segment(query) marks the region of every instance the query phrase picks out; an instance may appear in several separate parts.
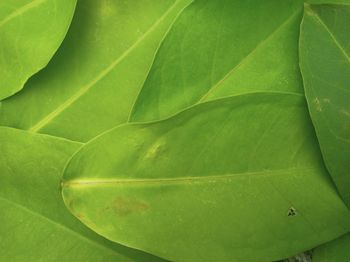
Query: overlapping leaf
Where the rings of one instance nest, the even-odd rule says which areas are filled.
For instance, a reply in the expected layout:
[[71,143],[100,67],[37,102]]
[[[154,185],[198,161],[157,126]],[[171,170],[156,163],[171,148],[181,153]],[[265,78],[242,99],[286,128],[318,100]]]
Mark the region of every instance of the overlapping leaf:
[[[187,7],[175,23],[162,44],[151,70],[133,109],[130,121],[158,120],[202,102],[232,95],[237,96],[196,106],[164,121],[141,125],[131,124],[114,129],[85,146],[71,161],[65,173],[64,194],[66,204],[73,214],[84,213],[84,222],[96,231],[112,240],[150,252],[171,260],[246,261],[281,259],[332,239],[348,230],[348,211],[336,193],[323,166],[318,147],[303,99],[286,93],[303,93],[298,64],[298,41],[302,2],[269,1],[262,3],[253,2],[261,8],[251,9],[251,1],[229,1],[215,2],[202,0]],[[329,208],[339,206],[330,217]],[[263,90],[262,94],[241,95]],[[307,191],[302,191],[302,185],[307,185]],[[71,206],[71,201],[80,203]],[[236,16],[231,16],[234,9]]]
[[342,4],[335,5],[322,5],[306,6],[304,18],[302,23],[300,41],[300,61],[304,82],[306,95],[312,119],[315,126],[325,162],[344,200],[350,206],[350,85],[350,5]]
[[[111,243],[83,227],[65,212],[58,196],[60,173],[64,164],[80,145],[70,141],[32,133],[38,132],[85,142],[106,130],[126,122],[168,119],[146,124],[129,124],[115,128],[90,142],[73,157],[65,172],[63,193],[66,204],[73,214],[92,229],[112,240],[175,261],[269,261],[284,258],[331,240],[350,230],[350,212],[341,200],[328,177],[303,97],[303,88],[298,65],[298,47],[299,29],[303,6],[303,0],[225,1],[198,0],[182,11],[192,0],[140,1],[87,1],[79,1],[73,24],[65,42],[48,67],[30,80],[22,92],[5,100],[0,109],[0,124],[30,131],[22,132],[0,127],[0,161],[1,177],[0,204],[7,213],[0,217],[0,249],[6,251],[2,257],[18,261],[59,260],[152,261],[156,258]],[[300,57],[309,105],[327,166],[346,201],[349,191],[348,104],[347,85],[349,72],[349,0],[308,0],[313,6],[307,6],[302,27]],[[34,11],[53,3],[65,5],[65,1],[36,0],[32,2],[21,0],[12,5],[0,4],[0,14],[20,22]],[[334,255],[335,249],[341,254],[348,245],[346,237],[315,250],[315,259],[342,259],[347,255]],[[30,243],[19,241],[21,231]],[[152,67],[148,72],[160,42],[162,42]],[[13,15],[9,11],[24,3]],[[3,237],[10,230],[15,233],[9,237]],[[39,249],[46,252],[32,252]]]
[[349,253],[350,245],[350,234],[347,234],[338,239],[323,245],[315,249],[313,253],[313,262],[348,262],[350,259],[350,251]]
[[71,160],[64,174],[63,193],[66,204],[74,215],[83,214],[82,221],[94,230],[110,239],[123,244],[147,251],[173,261],[256,261],[256,257],[263,261],[270,261],[287,257],[332,239],[350,230],[350,213],[335,191],[324,168],[303,97],[295,95],[261,93],[238,96],[201,104],[164,121],[146,124],[129,124],[115,129],[88,143]]
[[161,46],[146,82],[133,109],[131,121],[146,121],[160,119],[173,114],[187,107],[200,102],[230,95],[258,91],[266,91],[270,90],[303,93],[300,73],[298,63],[298,43],[299,29],[303,6],[303,1],[281,1],[277,0],[259,1],[216,1],[198,0],[187,8],[177,20]]
[[85,0],[78,3],[74,21],[65,41],[57,55],[46,69],[39,75],[30,81],[23,92],[3,102],[0,112],[0,124],[18,128],[72,139],[78,141],[86,141],[104,131],[126,121],[132,106],[152,62],[156,50],[165,33],[178,13],[188,4],[191,0],[141,0],[136,2],[132,1],[105,1]]
[[13,129],[1,127],[0,132],[0,206],[2,211],[0,217],[0,256],[2,261],[122,261],[158,261],[158,259],[136,251],[131,250],[108,241],[89,230],[71,215],[64,206],[60,193],[60,185],[61,173],[67,160],[79,148],[80,144],[65,140],[42,135],[31,134]]
[[46,65],[52,57],[60,45],[69,27],[75,8],[76,0],[1,0],[0,5],[0,96],[1,100],[17,92],[22,88],[29,77],[36,73]]

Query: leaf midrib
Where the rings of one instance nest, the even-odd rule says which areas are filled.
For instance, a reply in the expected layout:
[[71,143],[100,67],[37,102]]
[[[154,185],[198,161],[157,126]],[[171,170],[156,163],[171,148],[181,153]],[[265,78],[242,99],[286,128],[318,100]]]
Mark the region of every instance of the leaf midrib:
[[227,79],[229,79],[232,74],[242,65],[252,56],[262,48],[276,35],[286,26],[298,15],[300,14],[301,10],[299,9],[294,13],[292,14],[273,31],[264,39],[260,42],[244,57],[226,74],[218,81],[199,99],[197,103],[199,103],[205,101],[205,99],[224,83]]
[[159,178],[137,179],[80,179],[66,180],[62,182],[62,188],[80,186],[109,185],[132,184],[136,185],[145,184],[160,184],[185,183],[192,183],[204,181],[204,182],[229,179],[234,178],[240,176],[265,176],[274,175],[279,173],[298,172],[315,170],[319,169],[315,167],[303,167],[301,168],[290,168],[271,170],[267,170],[251,172],[235,173],[231,174],[204,176],[181,177],[171,178]]
[[90,239],[83,235],[82,235],[61,223],[57,222],[42,214],[38,212],[31,210],[25,206],[12,200],[6,198],[2,196],[0,196],[0,200],[1,200],[15,206],[15,207],[33,215],[33,216],[38,217],[43,220],[48,222],[53,225],[69,233],[74,235],[80,239],[93,245],[99,248],[104,249],[115,254],[119,256],[123,255],[117,252],[113,249],[105,246],[97,242]]
[[130,54],[133,50],[137,48],[140,43],[150,34],[155,30],[158,26],[178,4],[178,1],[175,1],[160,18],[157,19],[153,25],[126,50],[116,59],[87,84],[82,87],[75,93],[60,105],[54,110],[48,114],[34,125],[27,131],[33,132],[37,132],[49,123],[58,116],[92,88],[95,85],[101,80],[110,72]]
[[1,27],[6,24],[6,23],[28,11],[42,4],[48,0],[35,0],[31,2],[30,2],[19,8],[14,11],[8,15],[1,21],[0,22],[0,27]]

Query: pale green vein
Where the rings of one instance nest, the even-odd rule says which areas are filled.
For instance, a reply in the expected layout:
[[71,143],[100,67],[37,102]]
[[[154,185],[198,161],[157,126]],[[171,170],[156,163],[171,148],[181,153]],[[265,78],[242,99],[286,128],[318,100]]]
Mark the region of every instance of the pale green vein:
[[332,39],[335,45],[337,46],[344,56],[349,62],[350,64],[350,57],[334,35],[329,28],[323,21],[319,16],[309,5],[305,5],[305,9],[311,17],[312,17],[325,29]]
[[62,184],[62,188],[66,187],[83,186],[108,185],[133,184],[135,185],[144,184],[181,183],[211,182],[215,182],[218,180],[229,180],[239,176],[269,176],[279,174],[283,174],[293,172],[305,174],[301,172],[307,171],[318,170],[317,168],[308,168],[291,168],[271,170],[267,170],[252,172],[247,172],[230,174],[205,176],[183,177],[172,178],[168,178],[130,179],[78,179],[63,181]]
[[0,200],[1,200],[10,204],[36,217],[38,217],[45,221],[46,221],[55,226],[67,232],[76,236],[84,241],[103,249],[108,250],[108,251],[118,255],[121,255],[111,248],[110,248],[90,239],[83,235],[82,235],[75,231],[62,224],[55,221],[39,213],[29,209],[21,204],[17,203],[13,201],[0,196]]
[[11,13],[7,16],[1,21],[0,22],[0,27],[1,27],[8,22],[13,19],[34,8],[40,5],[46,1],[47,0],[35,0],[31,2],[15,10],[15,11]]
[[292,21],[293,21],[294,18],[300,14],[300,10],[297,11],[290,16],[279,26],[266,38],[260,42],[257,46],[236,65],[222,78],[214,85],[209,89],[207,93],[206,93],[201,97],[197,103],[199,103],[203,101],[212,93],[226,81],[238,68],[248,61],[250,57],[251,57],[258,51],[263,47],[279,32]]
[[156,21],[142,36],[135,41],[133,45],[132,45],[106,68],[99,73],[93,80],[86,85],[81,88],[73,95],[45,117],[42,119],[29,129],[29,131],[34,132],[38,131],[50,122],[71,105],[86,93],[96,84],[102,79],[110,72],[140,44],[148,35],[154,31],[157,27],[177,5],[177,0],[159,19],[156,20]]

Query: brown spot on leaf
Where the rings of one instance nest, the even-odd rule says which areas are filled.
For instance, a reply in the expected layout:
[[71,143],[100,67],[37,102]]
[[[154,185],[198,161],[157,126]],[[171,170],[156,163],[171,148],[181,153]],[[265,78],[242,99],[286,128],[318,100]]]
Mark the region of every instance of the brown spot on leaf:
[[133,213],[142,212],[146,211],[149,207],[147,203],[138,200],[132,199],[123,198],[119,197],[120,198],[115,199],[111,205],[110,206],[110,207],[117,215],[122,216],[126,216]]
[[84,220],[84,216],[85,217],[82,213],[77,213],[76,216],[78,219],[83,220]]

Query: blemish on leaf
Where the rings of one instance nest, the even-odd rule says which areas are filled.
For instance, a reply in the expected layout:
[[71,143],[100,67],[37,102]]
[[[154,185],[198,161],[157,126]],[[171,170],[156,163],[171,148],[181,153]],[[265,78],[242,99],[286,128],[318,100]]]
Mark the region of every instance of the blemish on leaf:
[[76,216],[79,220],[84,220],[85,216],[81,213],[77,213]]
[[325,103],[330,104],[330,99],[326,98],[324,98],[321,100]]
[[322,108],[320,100],[316,97],[313,101],[316,109],[317,111],[322,112]]
[[148,150],[145,155],[145,158],[155,158],[161,154],[165,149],[165,142],[161,140],[157,140]]
[[115,199],[110,206],[111,209],[119,216],[125,216],[129,215],[133,213],[142,212],[146,211],[149,207],[148,204],[142,201],[137,200],[133,199],[122,198],[118,197],[120,198]]
[[296,210],[294,207],[290,207],[287,213],[288,218],[289,217],[292,217],[297,215],[297,211]]

